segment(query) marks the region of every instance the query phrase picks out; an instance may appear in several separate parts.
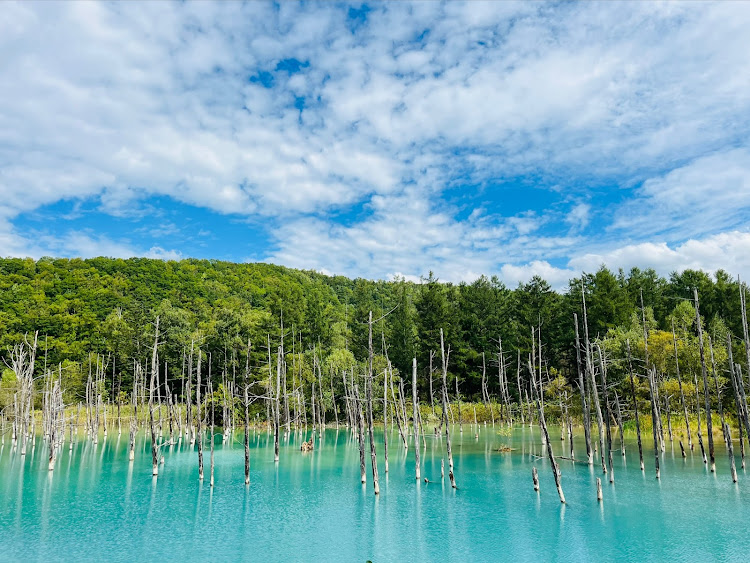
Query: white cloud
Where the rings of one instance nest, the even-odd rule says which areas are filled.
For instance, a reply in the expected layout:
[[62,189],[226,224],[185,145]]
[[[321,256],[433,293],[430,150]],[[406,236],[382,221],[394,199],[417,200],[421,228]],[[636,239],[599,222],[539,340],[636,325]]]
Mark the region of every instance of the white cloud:
[[576,270],[595,271],[603,264],[612,269],[622,268],[627,270],[633,267],[652,268],[662,275],[666,275],[674,271],[680,272],[686,269],[701,269],[711,272],[723,269],[734,275],[738,274],[747,279],[750,274],[750,232],[742,231],[732,231],[700,239],[690,239],[680,244],[670,246],[665,242],[650,242],[627,245],[596,254],[590,253],[571,259],[568,265]]
[[[431,271],[444,281],[472,281],[481,275],[495,273],[505,261],[526,262],[541,254],[551,257],[562,257],[579,241],[574,237],[550,237],[534,234],[530,217],[504,217],[474,213],[464,220],[456,219],[454,208],[436,206],[429,199],[420,197],[416,189],[397,196],[376,196],[371,205],[371,216],[350,226],[332,225],[324,220],[307,218],[285,223],[276,233],[277,249],[268,257],[269,261],[299,268],[325,270],[340,274],[390,279],[395,275],[411,276],[415,280]],[[508,279],[515,283],[521,271],[510,268]]]
[[617,215],[613,227],[647,235],[666,233],[673,239],[681,239],[746,224],[750,211],[750,151],[746,147],[717,152],[696,159],[661,176],[647,180],[638,191],[638,197],[626,203]]
[[545,261],[536,260],[526,264],[520,265],[506,264],[501,267],[500,272],[500,276],[508,285],[515,285],[526,282],[535,276],[539,276],[547,281],[555,288],[560,288],[564,286],[568,280],[575,276],[577,272],[574,270],[554,267]]
[[[498,271],[510,283],[538,273],[555,280],[599,259],[617,264],[635,260],[714,267],[719,258],[742,269],[741,243],[717,242],[716,233],[743,228],[750,202],[750,58],[750,8],[742,3],[453,3],[376,3],[355,35],[350,33],[345,10],[334,4],[189,3],[105,4],[6,4],[0,26],[0,48],[5,55],[0,80],[0,253],[180,256],[178,250],[163,250],[154,239],[139,248],[103,233],[75,232],[53,225],[55,234],[38,241],[12,227],[20,214],[62,200],[98,200],[103,213],[139,217],[145,199],[160,195],[220,213],[245,215],[266,225],[275,246],[267,260],[369,277],[418,276],[433,268],[443,279],[460,280]],[[474,213],[446,203],[446,188],[464,183],[491,191],[496,208]],[[522,194],[507,202],[502,185],[524,174],[558,190],[559,201],[540,203]],[[589,193],[591,185],[633,188],[645,180],[633,201],[605,210],[612,198]],[[276,69],[279,62],[293,57],[307,65],[298,74]],[[362,213],[342,224],[330,214],[362,209]],[[570,259],[568,269],[550,266]]]
[[565,222],[569,224],[573,232],[578,232],[586,228],[590,221],[590,217],[591,205],[584,203],[578,203],[568,213],[565,218]]
[[146,252],[145,256],[149,258],[159,259],[164,260],[179,260],[183,258],[183,255],[179,251],[173,250],[166,250],[157,246],[153,246]]
[[127,258],[141,256],[166,260],[178,260],[184,257],[182,253],[174,249],[165,249],[159,246],[154,246],[148,249],[144,249],[133,245],[128,241],[114,240],[105,235],[95,234],[91,230],[81,231],[70,230],[60,235],[33,233],[33,237],[26,237],[14,231],[10,225],[0,219],[0,256],[12,256],[31,257],[37,259],[43,256],[59,256],[89,258],[102,256],[118,258]]

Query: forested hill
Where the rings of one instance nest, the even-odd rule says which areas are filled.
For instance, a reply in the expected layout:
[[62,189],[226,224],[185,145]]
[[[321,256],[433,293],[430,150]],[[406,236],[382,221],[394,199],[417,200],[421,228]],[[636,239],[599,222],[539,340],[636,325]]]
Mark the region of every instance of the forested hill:
[[[641,291],[649,327],[670,330],[675,307],[686,306],[695,287],[700,297],[700,312],[707,328],[742,335],[738,282],[720,270],[714,277],[691,269],[664,279],[651,270],[613,273],[606,269],[570,281],[567,291],[556,292],[540,277],[510,289],[494,277],[456,285],[440,282],[431,275],[419,284],[333,277],[261,263],[241,264],[202,260],[165,261],[148,259],[11,259],[0,259],[0,354],[7,356],[8,347],[20,341],[25,333],[39,332],[38,370],[61,363],[67,368],[68,386],[82,385],[90,355],[101,354],[127,385],[135,359],[145,361],[152,345],[154,320],[158,314],[161,328],[160,364],[167,365],[169,377],[180,378],[184,351],[195,340],[212,359],[216,373],[245,356],[248,339],[252,344],[251,367],[260,373],[268,356],[267,340],[274,350],[280,338],[280,324],[283,317],[286,350],[303,350],[329,360],[349,357],[348,350],[360,361],[367,357],[367,312],[373,311],[376,353],[383,354],[383,341],[391,361],[402,373],[410,371],[411,357],[417,356],[420,373],[426,373],[431,351],[439,351],[439,330],[443,328],[450,350],[450,372],[461,377],[461,395],[479,397],[483,355],[489,373],[496,373],[500,341],[514,380],[518,350],[524,362],[531,350],[531,326],[541,326],[542,356],[548,371],[560,372],[570,380],[575,375],[574,312],[582,319],[582,287],[586,295],[589,331],[592,338],[631,329],[640,322]],[[690,311],[682,311],[682,318],[689,320]]]

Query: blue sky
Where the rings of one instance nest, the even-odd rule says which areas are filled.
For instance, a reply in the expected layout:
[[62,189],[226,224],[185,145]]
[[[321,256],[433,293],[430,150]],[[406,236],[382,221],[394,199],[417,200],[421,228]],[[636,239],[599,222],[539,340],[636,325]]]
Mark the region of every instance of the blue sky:
[[540,273],[558,287],[571,276],[606,265],[612,268],[653,267],[663,274],[690,267],[750,276],[750,7],[743,3],[522,3],[479,2],[357,3],[5,3],[0,30],[0,256],[146,256],[168,259],[191,257],[270,262],[355,277],[416,279],[432,270],[443,280],[461,281],[495,273],[511,285]]

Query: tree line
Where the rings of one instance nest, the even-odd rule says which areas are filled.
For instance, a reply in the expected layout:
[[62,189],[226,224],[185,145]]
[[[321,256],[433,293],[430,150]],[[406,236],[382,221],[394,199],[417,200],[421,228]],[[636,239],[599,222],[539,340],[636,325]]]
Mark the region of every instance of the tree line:
[[[651,269],[613,272],[604,267],[569,281],[565,288],[557,290],[539,276],[510,289],[495,276],[482,277],[471,283],[444,283],[430,273],[419,282],[352,279],[260,263],[244,264],[204,260],[167,261],[147,259],[0,259],[0,354],[7,359],[9,350],[30,334],[38,334],[37,360],[33,368],[39,377],[54,365],[59,371],[65,405],[86,400],[93,370],[100,375],[98,392],[113,404],[118,397],[131,397],[139,365],[150,365],[156,328],[154,319],[159,318],[158,380],[181,396],[191,346],[204,356],[205,389],[217,389],[245,367],[270,384],[269,362],[292,362],[302,382],[319,380],[328,393],[341,372],[357,364],[363,369],[370,358],[370,312],[373,319],[374,371],[381,374],[389,361],[395,373],[411,386],[413,357],[417,359],[417,385],[421,397],[429,397],[432,379],[438,380],[441,330],[450,353],[449,385],[462,400],[481,402],[491,395],[518,403],[524,399],[522,391],[530,387],[530,355],[549,393],[570,396],[577,390],[576,327],[574,315],[581,317],[583,300],[587,306],[587,329],[611,364],[609,376],[614,385],[627,386],[626,343],[637,358],[643,358],[647,348],[669,398],[677,360],[685,373],[700,373],[693,293],[700,294],[700,323],[713,342],[714,359],[726,383],[728,342],[734,342],[734,358],[746,357],[743,339],[727,340],[727,335],[743,335],[739,282],[721,269],[713,275],[689,269],[663,278]],[[0,386],[0,408],[10,404],[17,386],[14,371],[6,366]],[[274,357],[283,340],[288,359]],[[724,384],[713,399],[732,390]],[[649,392],[642,378],[639,384],[645,397]]]

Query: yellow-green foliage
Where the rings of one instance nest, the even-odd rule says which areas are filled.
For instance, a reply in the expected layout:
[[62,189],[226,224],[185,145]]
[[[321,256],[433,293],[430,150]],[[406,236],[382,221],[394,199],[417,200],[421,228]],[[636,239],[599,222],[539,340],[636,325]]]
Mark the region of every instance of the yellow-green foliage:
[[12,370],[5,368],[2,372],[2,378],[0,381],[0,409],[3,409],[7,407],[12,407],[14,394],[16,385],[16,375]]

